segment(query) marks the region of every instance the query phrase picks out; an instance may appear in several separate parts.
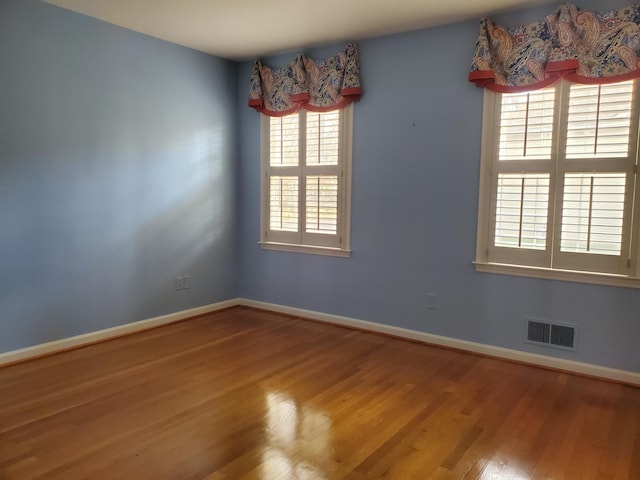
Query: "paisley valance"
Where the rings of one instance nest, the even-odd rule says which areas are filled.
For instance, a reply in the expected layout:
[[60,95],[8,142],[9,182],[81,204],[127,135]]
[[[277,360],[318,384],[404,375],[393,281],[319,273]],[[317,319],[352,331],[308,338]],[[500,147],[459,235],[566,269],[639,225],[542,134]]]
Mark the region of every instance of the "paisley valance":
[[317,61],[299,53],[291,63],[280,69],[272,69],[258,61],[254,65],[252,73],[248,105],[260,112],[270,116],[283,116],[294,112],[302,108],[312,111],[327,111],[339,109],[352,102],[360,100],[361,92],[358,53],[356,44],[350,43],[345,50],[332,57]]
[[482,20],[468,79],[483,88],[505,93],[542,88],[564,78],[574,82],[587,84],[610,83],[640,77],[640,5],[634,5],[617,10],[598,12],[583,10],[567,2],[543,20],[527,25],[508,28],[497,24],[486,18]]

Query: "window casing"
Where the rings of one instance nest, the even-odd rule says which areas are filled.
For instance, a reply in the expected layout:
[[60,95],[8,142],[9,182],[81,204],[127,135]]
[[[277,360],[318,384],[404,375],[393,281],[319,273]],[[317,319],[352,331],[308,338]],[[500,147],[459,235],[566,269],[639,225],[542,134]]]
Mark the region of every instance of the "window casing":
[[261,235],[260,242],[263,248],[340,256],[349,256],[350,189],[353,107],[350,105],[340,110],[319,113],[304,110],[282,117],[261,116]]
[[638,158],[639,85],[637,81],[601,85],[583,85],[561,82],[552,87],[526,93],[504,94],[485,91],[476,266],[482,271],[630,286],[640,286],[638,271],[638,181],[636,173]]

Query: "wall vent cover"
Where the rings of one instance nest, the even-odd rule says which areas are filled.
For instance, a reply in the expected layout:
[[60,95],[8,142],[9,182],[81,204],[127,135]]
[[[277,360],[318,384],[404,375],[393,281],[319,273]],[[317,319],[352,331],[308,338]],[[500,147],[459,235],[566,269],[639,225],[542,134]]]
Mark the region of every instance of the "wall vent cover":
[[526,323],[526,342],[555,348],[576,351],[576,339],[577,329],[575,325],[563,323],[554,323],[539,319],[527,318]]

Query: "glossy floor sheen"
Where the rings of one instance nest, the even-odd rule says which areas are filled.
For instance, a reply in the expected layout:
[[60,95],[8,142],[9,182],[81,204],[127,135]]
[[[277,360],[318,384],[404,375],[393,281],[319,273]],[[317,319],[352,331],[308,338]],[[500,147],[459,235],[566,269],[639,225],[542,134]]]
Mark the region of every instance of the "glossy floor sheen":
[[0,369],[0,479],[279,479],[581,479],[640,479],[640,389],[597,381],[239,307],[211,315],[38,360]]

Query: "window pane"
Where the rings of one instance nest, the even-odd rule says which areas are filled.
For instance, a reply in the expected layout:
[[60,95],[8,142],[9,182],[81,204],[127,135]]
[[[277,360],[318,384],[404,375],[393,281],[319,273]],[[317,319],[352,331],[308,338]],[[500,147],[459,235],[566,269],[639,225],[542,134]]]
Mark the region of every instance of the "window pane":
[[501,99],[501,107],[499,137],[499,160],[545,160],[551,158],[554,115],[555,88],[525,93],[511,94],[502,94]]
[[269,218],[269,228],[273,230],[294,232],[298,232],[298,177],[286,176],[271,176],[270,181]]
[[562,218],[561,251],[569,252],[617,255],[621,254],[626,177],[624,173],[571,173],[565,175]]
[[566,158],[622,158],[627,157],[629,150],[630,125],[633,88],[633,81],[604,85],[571,85],[568,115],[567,145]]
[[307,112],[306,135],[306,161],[307,165],[337,165],[339,153],[339,127],[340,115],[338,111],[318,113],[312,112]]
[[282,117],[270,117],[270,166],[294,166],[298,165],[299,159],[299,151],[298,147],[299,141],[299,115],[298,113]]
[[496,209],[495,234],[495,246],[542,250],[546,248],[549,193],[549,174],[498,174]]
[[306,176],[306,233],[337,234],[338,198],[338,176]]

